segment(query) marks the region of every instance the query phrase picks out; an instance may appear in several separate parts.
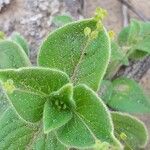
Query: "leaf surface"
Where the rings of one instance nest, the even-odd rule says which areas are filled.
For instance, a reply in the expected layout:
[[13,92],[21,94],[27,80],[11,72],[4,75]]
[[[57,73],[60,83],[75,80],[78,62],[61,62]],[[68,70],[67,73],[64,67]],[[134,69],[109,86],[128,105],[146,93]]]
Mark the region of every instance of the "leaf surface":
[[37,128],[35,126],[35,128],[31,125],[25,123],[19,118],[18,117],[14,111],[15,110],[9,109],[7,109],[0,118],[0,148],[4,150],[13,149],[26,149],[26,148],[30,142],[30,140],[34,137],[34,133],[37,132]]
[[1,58],[0,61],[0,69],[13,68],[18,68],[26,66],[31,66],[31,64],[28,57],[27,56],[22,48],[15,43],[11,41],[3,40],[1,41],[0,42],[0,54]]
[[4,88],[11,102],[20,116],[27,121],[34,122],[38,121],[42,118],[44,104],[47,100],[49,94],[59,89],[64,85],[69,82],[68,76],[64,73],[60,71],[43,68],[22,68],[22,69],[15,70],[17,69],[12,69],[0,70],[0,80],[2,81],[3,85]]
[[102,101],[91,89],[84,85],[79,85],[74,88],[74,99],[76,103],[76,110],[75,110],[73,118],[66,124],[62,127],[58,129],[57,134],[59,140],[69,146],[71,145],[78,148],[92,147],[95,146],[96,142],[98,141],[103,142],[107,142],[114,146],[115,147],[119,147],[120,149],[120,145],[119,143],[116,139],[113,134],[113,128],[111,120],[109,113],[106,108]]
[[11,40],[15,42],[22,47],[26,54],[27,55],[29,55],[29,46],[25,38],[21,35],[19,34],[21,33],[14,32],[11,36]]
[[146,144],[148,139],[147,132],[148,132],[144,124],[140,121],[134,117],[130,116],[130,115],[114,112],[112,114],[113,123],[114,123],[115,134],[118,139],[125,145],[125,149],[132,150],[137,150],[139,148],[144,148]]
[[59,16],[55,16],[52,21],[56,26],[60,27],[69,23],[73,21],[74,20],[70,17],[72,16],[64,15],[57,15]]
[[57,138],[54,133],[50,132],[52,133],[47,134],[43,135],[45,134],[40,134],[37,138],[35,142],[34,142],[32,146],[33,148],[33,150],[68,150],[68,148],[59,141],[58,142]]
[[98,90],[100,83],[106,71],[106,69],[108,65],[110,54],[110,42],[109,38],[105,29],[103,28],[101,32],[99,32],[97,37],[89,42],[88,37],[86,37],[84,33],[84,29],[87,27],[91,28],[91,30],[95,30],[96,28],[96,22],[92,19],[88,20],[85,20],[72,23],[65,26],[55,31],[49,35],[42,45],[38,56],[38,62],[39,66],[43,66],[47,67],[60,69],[68,74],[74,84],[84,83],[90,87],[94,90]]
[[[123,111],[121,112],[138,113],[150,113],[150,100],[145,94],[139,85],[134,81],[124,77],[122,77],[117,79],[112,82],[113,86],[113,93],[112,94],[109,101],[108,100],[108,105],[112,108],[116,110]],[[112,89],[108,89],[111,91]]]
[[68,85],[63,86],[60,90],[51,94],[48,101],[45,103],[44,108],[43,118],[44,128],[44,132],[47,133],[48,133],[53,130],[60,127],[68,122],[72,117],[71,107],[73,99],[73,86],[70,84],[66,84]]

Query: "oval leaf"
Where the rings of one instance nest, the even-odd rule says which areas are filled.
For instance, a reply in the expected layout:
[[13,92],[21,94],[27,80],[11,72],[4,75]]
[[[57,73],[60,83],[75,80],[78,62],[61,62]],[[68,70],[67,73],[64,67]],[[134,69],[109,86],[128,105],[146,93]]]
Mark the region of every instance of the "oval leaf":
[[[150,113],[150,99],[148,99],[145,95],[143,91],[140,87],[135,81],[125,78],[122,77],[117,79],[112,82],[113,88],[113,92],[108,102],[108,105],[112,108],[116,110],[123,111],[121,112],[138,113]],[[111,88],[107,90],[112,90]]]
[[2,81],[3,85],[4,88],[11,102],[20,116],[27,121],[34,122],[41,120],[44,104],[46,102],[49,95],[51,93],[58,90],[59,89],[64,85],[69,82],[69,80],[68,76],[64,73],[60,71],[43,68],[21,68],[23,69],[14,70],[12,69],[0,70],[0,80]]
[[13,68],[18,68],[27,66],[31,66],[31,64],[27,56],[24,51],[20,46],[15,43],[11,41],[6,41],[2,40],[1,42],[0,40],[0,57],[1,55],[0,64],[0,69]]
[[58,128],[57,135],[58,137],[60,141],[61,141],[67,145],[76,147],[80,148],[89,147],[96,146],[94,145],[98,142],[97,141],[103,142],[107,142],[116,147],[122,148],[121,147],[119,143],[116,139],[113,134],[113,128],[110,115],[105,106],[99,97],[90,89],[86,86],[84,85],[80,85],[75,87],[74,92],[74,99],[76,103],[76,110],[74,111],[74,115],[72,119],[65,125],[59,129]]
[[25,51],[26,55],[29,55],[29,46],[26,40],[23,36],[20,35],[20,33],[14,32],[11,36],[11,40],[15,42],[22,47],[23,50]]
[[89,42],[88,38],[84,34],[84,29],[87,27],[91,28],[91,30],[95,30],[96,28],[96,22],[92,19],[88,20],[85,20],[72,23],[65,26],[61,28],[50,34],[41,47],[38,57],[38,63],[41,67],[42,66],[59,69],[67,73],[75,84],[84,83],[91,87],[94,91],[98,90],[100,82],[102,79],[106,71],[106,69],[108,65],[110,54],[110,43],[109,38],[105,29],[104,30],[103,28],[101,32],[98,32],[98,36]]
[[114,123],[115,134],[118,139],[125,145],[125,149],[127,149],[136,150],[140,148],[144,148],[147,142],[148,138],[147,132],[148,132],[145,126],[142,122],[135,118],[130,116],[130,115],[114,112],[112,114],[113,123]]
[[55,16],[52,21],[57,27],[60,27],[73,21],[73,18],[71,16],[65,15],[57,15],[59,16]]
[[72,105],[73,97],[73,88],[72,84],[68,84],[64,86],[58,91],[53,93],[52,93],[48,99],[50,99],[45,103],[44,107],[43,120],[44,128],[44,132],[47,133],[48,133],[53,130],[60,127],[65,124],[72,118],[72,114],[71,109],[69,105],[71,103]]

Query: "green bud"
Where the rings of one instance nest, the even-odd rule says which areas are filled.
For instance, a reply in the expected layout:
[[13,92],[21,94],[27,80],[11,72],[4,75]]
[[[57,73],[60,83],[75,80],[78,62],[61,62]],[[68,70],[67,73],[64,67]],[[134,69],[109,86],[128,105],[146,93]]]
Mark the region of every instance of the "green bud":
[[84,29],[84,32],[85,36],[89,36],[91,33],[91,28],[87,27]]
[[91,34],[91,39],[96,39],[98,35],[99,32],[96,30],[94,31],[92,31]]
[[124,141],[127,139],[127,135],[126,134],[122,132],[120,135],[120,138]]
[[16,89],[13,83],[13,80],[10,79],[8,80],[7,81],[3,83],[3,86],[7,93],[12,94],[15,89]]

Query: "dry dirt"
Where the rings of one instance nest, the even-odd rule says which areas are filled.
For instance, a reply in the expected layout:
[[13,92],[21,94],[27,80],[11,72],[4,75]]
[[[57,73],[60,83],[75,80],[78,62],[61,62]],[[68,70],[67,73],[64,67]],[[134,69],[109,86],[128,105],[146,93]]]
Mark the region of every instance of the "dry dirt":
[[[120,31],[123,25],[122,12],[122,5],[116,0],[85,0],[84,6],[84,10],[81,10],[82,5],[78,5],[77,1],[81,2],[83,0],[69,0],[71,1],[65,0],[12,0],[9,6],[8,4],[4,10],[0,12],[0,30],[5,32],[8,36],[14,31],[18,31],[27,38],[30,44],[31,50],[31,56],[32,63],[36,64],[36,57],[38,48],[43,38],[47,35],[49,31],[53,30],[53,25],[51,21],[53,16],[57,14],[70,13],[76,18],[82,18],[82,12],[84,17],[88,17],[92,16],[96,7],[102,7],[108,10],[109,15],[105,23],[108,29],[112,29],[117,33]],[[137,10],[143,13],[146,19],[149,20],[150,8],[150,0],[130,0]],[[140,82],[144,88],[146,92],[150,95],[150,69],[143,77]],[[139,116],[139,118],[145,122],[150,132],[150,116]],[[129,16],[139,18],[135,14],[129,11]],[[147,149],[148,150],[150,149],[150,143]]]

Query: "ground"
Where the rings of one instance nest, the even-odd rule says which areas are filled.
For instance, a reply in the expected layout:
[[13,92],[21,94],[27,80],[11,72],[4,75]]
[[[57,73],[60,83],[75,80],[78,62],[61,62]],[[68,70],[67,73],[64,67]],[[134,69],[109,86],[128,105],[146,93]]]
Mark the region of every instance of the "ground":
[[[92,16],[96,7],[102,7],[108,10],[109,14],[108,18],[104,21],[108,29],[113,29],[117,33],[120,31],[124,24],[122,9],[123,5],[117,0],[69,0],[71,1],[65,0],[9,0],[5,0],[5,4],[3,8],[1,4],[2,0],[0,0],[0,30],[5,32],[8,36],[14,31],[19,32],[26,37],[30,44],[31,51],[30,56],[32,63],[36,65],[36,58],[38,49],[41,42],[48,33],[53,30],[54,27],[52,23],[52,19],[54,15],[68,13],[72,15],[75,19],[79,19],[84,17],[88,17]],[[150,94],[150,58],[146,58],[146,66],[145,63],[145,59],[140,62],[132,65],[127,68],[122,72],[138,80],[145,90],[146,94]],[[150,20],[150,1],[146,0],[130,0],[133,7],[143,16],[145,20]],[[150,116],[137,116],[145,122],[150,132]],[[140,19],[136,14],[129,10],[128,11],[129,19],[134,17]],[[137,66],[143,64],[145,65],[140,68],[143,68],[141,72],[139,70]],[[150,149],[150,143],[149,145],[146,150]]]

